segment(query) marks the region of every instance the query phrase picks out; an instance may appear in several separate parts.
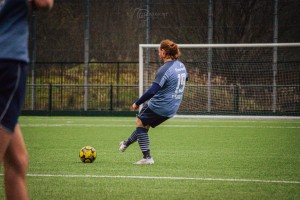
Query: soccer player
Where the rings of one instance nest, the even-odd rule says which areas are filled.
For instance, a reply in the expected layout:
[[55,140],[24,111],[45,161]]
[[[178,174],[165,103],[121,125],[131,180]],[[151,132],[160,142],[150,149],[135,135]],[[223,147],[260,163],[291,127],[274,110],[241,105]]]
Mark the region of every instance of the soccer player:
[[154,161],[150,153],[150,141],[148,136],[148,132],[150,127],[154,128],[175,115],[181,103],[184,91],[186,81],[188,76],[187,71],[183,63],[177,60],[180,54],[179,49],[177,44],[170,40],[164,40],[160,42],[159,57],[164,64],[159,68],[151,87],[132,105],[132,109],[138,110],[140,105],[147,101],[148,101],[143,107],[137,116],[136,123],[136,128],[132,133],[127,140],[120,143],[119,150],[123,152],[132,144],[137,141],[143,154],[143,160],[133,163],[142,165],[149,164],[154,164]]
[[7,200],[13,199],[18,200],[28,199],[28,195],[26,183],[26,174],[29,162],[29,158],[18,121],[18,118],[20,114],[25,92],[27,68],[29,60],[28,49],[28,15],[32,5],[34,8],[49,9],[53,6],[53,0],[33,0],[30,2],[27,0],[0,0],[0,163],[4,165],[4,181],[6,197]]

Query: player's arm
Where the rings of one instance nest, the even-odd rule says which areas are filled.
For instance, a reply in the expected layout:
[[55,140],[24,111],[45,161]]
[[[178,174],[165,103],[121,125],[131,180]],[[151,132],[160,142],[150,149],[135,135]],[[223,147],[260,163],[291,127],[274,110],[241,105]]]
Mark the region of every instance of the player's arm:
[[54,0],[28,0],[29,3],[32,8],[33,9],[46,10],[46,11],[50,10],[53,6],[54,2]]
[[148,90],[135,102],[132,106],[133,109],[138,109],[139,105],[140,105],[152,98],[161,88],[161,86],[157,83],[153,82],[152,86],[148,88]]

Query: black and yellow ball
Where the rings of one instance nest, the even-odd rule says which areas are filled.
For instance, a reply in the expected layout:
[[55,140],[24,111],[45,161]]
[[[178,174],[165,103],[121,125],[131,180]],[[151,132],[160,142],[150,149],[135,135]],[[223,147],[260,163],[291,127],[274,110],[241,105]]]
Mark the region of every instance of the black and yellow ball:
[[91,146],[85,146],[80,150],[79,154],[80,160],[84,163],[90,163],[94,162],[97,156],[97,154],[95,148]]

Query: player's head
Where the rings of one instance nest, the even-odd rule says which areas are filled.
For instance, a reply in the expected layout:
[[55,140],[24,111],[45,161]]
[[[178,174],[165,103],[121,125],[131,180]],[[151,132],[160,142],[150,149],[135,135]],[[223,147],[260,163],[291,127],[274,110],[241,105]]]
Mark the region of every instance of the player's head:
[[175,60],[179,58],[180,52],[177,44],[170,40],[166,39],[161,41],[159,51],[159,55],[162,61],[166,60],[167,59]]

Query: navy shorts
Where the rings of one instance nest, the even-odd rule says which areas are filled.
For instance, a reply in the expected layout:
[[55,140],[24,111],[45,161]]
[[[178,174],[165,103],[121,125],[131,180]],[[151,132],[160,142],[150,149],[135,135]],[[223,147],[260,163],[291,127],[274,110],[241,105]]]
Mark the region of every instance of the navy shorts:
[[14,129],[18,121],[18,118],[21,113],[21,110],[23,105],[25,93],[27,72],[28,64],[24,62],[9,60],[0,60],[0,127],[5,129],[12,133],[14,132]]
[[159,125],[165,121],[169,119],[169,117],[162,116],[155,113],[149,108],[147,104],[146,103],[140,112],[137,116],[142,122],[143,125],[145,126],[149,125],[153,128],[154,128]]

